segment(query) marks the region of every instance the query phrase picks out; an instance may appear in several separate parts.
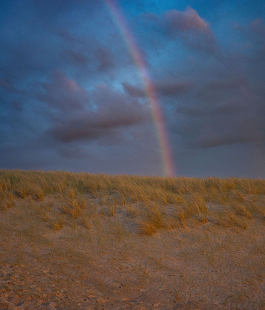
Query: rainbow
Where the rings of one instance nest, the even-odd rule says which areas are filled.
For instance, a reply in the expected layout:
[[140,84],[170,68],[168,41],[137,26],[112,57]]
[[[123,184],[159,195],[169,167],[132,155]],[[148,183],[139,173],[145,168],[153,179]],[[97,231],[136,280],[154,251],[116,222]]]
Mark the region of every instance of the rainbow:
[[148,72],[147,66],[139,48],[138,48],[133,36],[122,14],[115,1],[116,0],[105,0],[105,2],[110,11],[112,16],[122,35],[127,45],[128,49],[131,54],[143,80],[143,85],[150,102],[153,119],[156,126],[157,135],[160,148],[161,156],[163,164],[164,174],[167,176],[174,176],[174,167],[173,163],[171,150],[167,133],[163,115],[160,106],[154,86]]

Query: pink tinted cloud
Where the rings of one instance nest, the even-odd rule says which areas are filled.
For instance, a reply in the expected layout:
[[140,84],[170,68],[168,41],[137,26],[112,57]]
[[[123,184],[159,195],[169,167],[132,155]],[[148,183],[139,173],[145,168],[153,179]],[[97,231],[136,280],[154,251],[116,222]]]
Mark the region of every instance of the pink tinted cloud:
[[188,7],[185,11],[181,11],[173,10],[164,13],[164,17],[166,25],[172,32],[173,34],[175,33],[191,31],[204,32],[211,32],[210,26],[204,19],[199,16],[198,12],[190,7]]
[[174,39],[180,39],[184,45],[190,49],[194,50],[203,51],[209,53],[215,52],[217,48],[214,34],[209,23],[199,15],[197,11],[190,7],[188,7],[183,11],[179,11],[174,9],[166,12],[159,16],[154,14],[143,14],[142,19],[148,24],[153,26],[156,30],[164,35]]

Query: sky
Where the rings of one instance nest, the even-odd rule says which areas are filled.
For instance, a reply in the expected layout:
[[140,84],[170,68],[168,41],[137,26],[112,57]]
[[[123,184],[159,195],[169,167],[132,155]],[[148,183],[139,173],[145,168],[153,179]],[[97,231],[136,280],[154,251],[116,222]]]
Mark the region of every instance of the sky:
[[261,0],[166,0],[5,0],[1,0],[0,5],[0,169],[62,170],[94,173],[202,177],[206,176],[265,178],[265,2]]

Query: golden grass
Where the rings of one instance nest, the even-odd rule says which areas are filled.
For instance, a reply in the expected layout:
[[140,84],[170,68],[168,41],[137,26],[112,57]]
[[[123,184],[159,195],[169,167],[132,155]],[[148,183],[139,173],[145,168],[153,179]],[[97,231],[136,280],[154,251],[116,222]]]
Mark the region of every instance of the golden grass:
[[[201,223],[207,223],[210,219],[220,224],[247,227],[246,221],[256,218],[265,219],[265,211],[260,199],[265,195],[265,180],[229,178],[223,179],[213,177],[202,179],[195,178],[145,177],[122,175],[102,175],[79,173],[57,172],[21,171],[0,170],[0,184],[1,210],[6,210],[14,207],[14,199],[32,199],[36,201],[41,201],[46,197],[52,197],[52,203],[56,209],[49,212],[45,206],[39,212],[44,221],[52,221],[54,227],[61,229],[67,222],[80,218],[85,211],[91,215],[96,214],[115,216],[118,208],[123,208],[131,218],[137,217],[140,228],[140,233],[150,235],[162,228],[173,228],[179,225],[185,227],[188,219],[196,219]],[[221,217],[219,213],[209,215],[209,204],[222,205],[228,209]],[[166,206],[172,206],[175,211],[170,214],[161,208]],[[64,219],[55,220],[58,209],[64,215]],[[83,226],[90,227],[87,221]]]

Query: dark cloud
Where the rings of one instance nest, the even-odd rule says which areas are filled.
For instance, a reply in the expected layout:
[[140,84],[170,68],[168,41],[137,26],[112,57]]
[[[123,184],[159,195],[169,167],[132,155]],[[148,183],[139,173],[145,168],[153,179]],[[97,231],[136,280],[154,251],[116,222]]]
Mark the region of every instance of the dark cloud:
[[250,29],[252,30],[263,37],[264,40],[265,30],[265,20],[262,18],[258,18],[254,20],[249,24]]
[[26,90],[17,88],[10,80],[6,79],[0,79],[0,99],[2,107],[2,109],[6,109],[11,110],[14,108],[16,111],[20,111],[20,113],[23,109],[23,104],[27,97],[27,92]]
[[155,83],[155,87],[160,95],[163,96],[177,96],[184,93],[188,92],[192,87],[192,83],[188,82],[180,82],[168,81],[166,82],[161,82]]
[[76,119],[72,120],[68,120],[67,122],[61,124],[55,125],[52,129],[47,131],[56,139],[60,141],[66,143],[74,141],[91,140],[96,140],[103,136],[108,136],[110,137],[116,133],[115,128],[118,124],[111,124],[108,128],[104,123],[102,124],[95,122],[91,123],[87,116],[83,118]]
[[89,104],[90,98],[89,94],[85,89],[80,87],[73,79],[68,78],[64,72],[57,69],[51,76],[50,81],[46,82],[38,83],[36,86],[40,89],[36,91],[36,95],[37,99],[45,103],[49,106],[51,112],[55,110],[59,111],[59,115],[58,113],[55,114],[59,117],[61,113],[65,118],[65,116],[81,110],[83,112]]
[[110,45],[107,46],[101,43],[99,39],[91,38],[89,34],[85,37],[81,37],[72,33],[62,30],[64,31],[58,31],[58,35],[63,41],[63,46],[62,55],[68,63],[69,65],[78,66],[81,70],[85,71],[85,75],[92,74],[98,74],[105,73],[113,69],[114,70],[121,65],[124,65],[124,60],[121,56],[118,64],[113,54],[114,47]]
[[[265,140],[265,127],[264,122],[265,116],[264,99],[253,91],[250,86],[243,83],[246,88],[235,88],[235,94],[224,99],[223,96],[217,96],[217,101],[208,103],[203,101],[187,105],[180,105],[177,109],[178,115],[182,115],[183,119],[177,126],[177,131],[182,137],[185,144],[190,147],[201,148],[207,148],[225,145],[229,145],[252,142],[261,143]],[[230,83],[214,81],[204,87],[204,92],[209,92],[209,86],[213,85],[217,87],[214,91],[218,90],[221,93],[230,88],[233,84],[238,85],[242,84],[235,81]]]
[[0,87],[3,89],[10,90],[11,88],[11,86],[9,82],[3,79],[0,79]]
[[[78,4],[74,1],[57,2],[49,1],[45,2],[32,0],[27,0],[22,3],[19,1],[13,1],[13,5],[8,5],[8,14],[5,21],[7,23],[1,27],[0,38],[1,49],[0,66],[0,79],[8,80],[18,82],[31,80],[33,76],[42,79],[48,75],[56,69],[67,71],[71,71],[72,76],[78,77],[80,79],[96,79],[102,74],[109,74],[118,68],[128,65],[128,55],[124,53],[117,58],[113,56],[117,49],[122,50],[122,45],[120,36],[112,24],[107,29],[103,26],[109,22],[107,16],[102,24],[98,22],[98,14],[102,17],[108,14],[104,5],[100,4],[96,1],[79,1]],[[95,30],[98,35],[94,35]]]
[[72,146],[66,145],[68,146],[62,145],[59,147],[59,151],[62,156],[62,157],[70,159],[76,159],[89,158],[89,153],[83,148],[77,145]]
[[123,83],[122,84],[124,89],[127,93],[133,97],[137,97],[139,98],[146,97],[147,95],[144,89],[140,87],[130,85],[130,84],[125,82]]
[[[196,147],[205,148],[221,146],[226,145],[230,145],[242,143],[253,142],[259,142],[262,140],[255,135],[251,133],[237,134],[229,132],[229,133],[222,134],[218,133],[219,134],[212,133],[207,136],[198,139],[194,145]],[[261,139],[264,140],[264,137]]]
[[9,142],[5,142],[7,143],[0,144],[0,148],[1,152],[12,152],[17,150],[17,148],[16,144]]
[[63,54],[66,58],[69,61],[75,65],[83,67],[87,67],[89,60],[88,56],[78,51],[72,50],[68,50],[68,49],[64,51]]
[[92,103],[90,103],[90,95],[82,88],[72,80],[67,78],[63,72],[56,72],[53,76],[52,82],[48,82],[42,83],[43,92],[38,94],[38,99],[43,102],[52,109],[56,109],[55,113],[51,115],[53,122],[52,128],[48,129],[47,133],[51,135],[59,141],[66,143],[83,140],[95,140],[104,137],[120,136],[123,130],[133,125],[145,122],[149,119],[149,113],[147,107],[136,100],[129,97],[120,91],[116,91],[104,84],[98,85],[91,94],[93,98]]
[[95,53],[96,59],[97,59],[99,64],[98,66],[98,70],[103,71],[105,71],[113,67],[114,67],[113,57],[112,56],[111,51],[107,50],[103,48],[99,47],[96,51]]
[[[188,91],[192,88],[192,83],[188,82],[174,81],[164,81],[160,82],[153,82],[152,84],[156,92],[161,96],[177,96],[187,92]],[[139,98],[147,96],[146,91],[142,88],[138,86],[133,86],[128,83],[123,82],[125,83],[122,83],[124,89],[127,93],[133,97],[137,97]]]
[[217,90],[217,91],[219,90],[223,91],[226,90],[233,90],[242,88],[247,87],[247,81],[243,78],[237,78],[239,79],[227,80],[218,80],[210,81],[206,83],[203,89],[204,91]]

